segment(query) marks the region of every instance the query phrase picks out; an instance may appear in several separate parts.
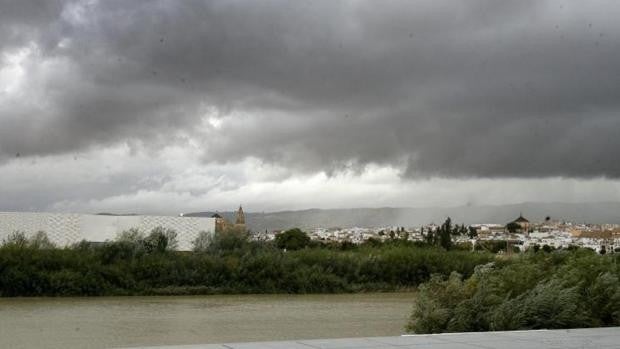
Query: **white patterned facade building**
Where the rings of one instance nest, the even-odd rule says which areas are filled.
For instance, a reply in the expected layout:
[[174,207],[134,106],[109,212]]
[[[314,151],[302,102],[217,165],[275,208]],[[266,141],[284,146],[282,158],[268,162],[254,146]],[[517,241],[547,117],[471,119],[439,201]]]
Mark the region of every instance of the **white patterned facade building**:
[[142,215],[122,216],[64,213],[18,212],[0,212],[0,242],[15,232],[23,232],[28,238],[40,231],[45,232],[50,240],[58,246],[63,247],[85,240],[91,242],[102,242],[114,240],[122,232],[134,228],[147,235],[154,227],[170,228],[177,232],[178,245],[177,249],[183,251],[192,250],[192,243],[201,232],[213,233],[215,229],[215,218],[170,216],[150,216]]

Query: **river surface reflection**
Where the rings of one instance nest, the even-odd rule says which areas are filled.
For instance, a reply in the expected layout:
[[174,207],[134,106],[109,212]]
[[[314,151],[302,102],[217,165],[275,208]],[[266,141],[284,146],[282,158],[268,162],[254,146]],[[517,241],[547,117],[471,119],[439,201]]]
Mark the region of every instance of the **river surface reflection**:
[[415,295],[411,293],[368,293],[364,294],[325,295],[240,295],[172,297],[46,298],[0,298],[0,348],[104,348],[128,346],[207,343],[370,336],[397,335],[402,333]]

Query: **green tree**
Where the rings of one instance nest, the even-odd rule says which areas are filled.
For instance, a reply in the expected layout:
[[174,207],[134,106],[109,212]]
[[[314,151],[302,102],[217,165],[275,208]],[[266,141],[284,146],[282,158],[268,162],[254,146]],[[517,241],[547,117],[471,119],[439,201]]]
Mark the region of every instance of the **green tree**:
[[222,253],[227,254],[232,252],[245,250],[250,244],[250,237],[249,232],[239,227],[231,227],[222,231],[217,231],[212,235],[210,243],[207,248],[208,252],[215,253],[215,254]]
[[477,237],[478,235],[477,229],[475,227],[471,226],[468,227],[468,232],[467,234],[470,239],[473,239]]
[[309,245],[310,241],[310,237],[304,232],[298,228],[294,228],[286,231],[282,233],[277,234],[275,238],[276,246],[281,249],[292,250],[298,250],[303,248]]
[[463,236],[467,235],[469,231],[467,227],[466,227],[464,223],[460,225],[462,226],[461,227],[460,230],[459,235]]
[[162,253],[167,251],[176,249],[177,245],[178,245],[177,234],[173,229],[166,228],[159,226],[161,227],[155,227],[151,232],[144,240],[145,250],[150,253],[155,252]]
[[55,246],[49,239],[47,235],[44,231],[39,231],[29,239],[29,246],[36,249],[51,249],[55,248]]
[[435,245],[437,243],[436,234],[437,236],[437,231],[433,231],[430,227],[425,233],[423,226],[421,229],[421,234],[424,238],[424,240],[427,244],[431,245]]
[[141,243],[143,242],[144,238],[144,234],[142,234],[138,228],[132,228],[130,229],[122,232],[117,235],[116,240],[118,242],[127,242],[136,244]]
[[452,222],[449,216],[445,221],[440,227],[438,233],[438,241],[440,246],[447,250],[450,250],[452,246],[452,237],[453,233]]
[[20,247],[19,248],[27,247],[29,243],[25,233],[20,231],[15,231],[10,234],[4,239],[3,240],[3,245],[6,246]]
[[213,241],[213,234],[209,232],[205,231],[201,231],[196,238],[192,242],[193,247],[193,251],[198,252],[204,252],[208,251],[209,248]]
[[451,235],[456,236],[466,235],[467,234],[467,230],[464,225],[464,224],[459,225],[455,225],[454,227],[451,231]]

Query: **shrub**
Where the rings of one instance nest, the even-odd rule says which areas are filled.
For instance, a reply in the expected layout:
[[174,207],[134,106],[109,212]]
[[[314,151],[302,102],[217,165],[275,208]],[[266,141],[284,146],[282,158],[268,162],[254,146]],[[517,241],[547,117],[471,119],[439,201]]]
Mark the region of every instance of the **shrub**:
[[416,301],[407,329],[417,333],[503,330],[605,326],[616,326],[620,324],[620,270],[614,260],[608,256],[599,256],[591,251],[583,250],[565,251],[526,254],[515,257],[507,262],[478,266],[472,276],[466,279],[455,273],[447,279],[443,276],[435,276],[427,283],[420,286],[420,294]]

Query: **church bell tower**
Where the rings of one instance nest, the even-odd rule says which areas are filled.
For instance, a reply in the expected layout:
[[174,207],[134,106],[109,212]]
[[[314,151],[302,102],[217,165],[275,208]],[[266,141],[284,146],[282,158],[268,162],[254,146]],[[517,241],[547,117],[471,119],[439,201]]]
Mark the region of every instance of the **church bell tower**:
[[236,214],[236,217],[235,226],[237,226],[245,228],[245,224],[246,224],[245,220],[245,216],[241,204]]

